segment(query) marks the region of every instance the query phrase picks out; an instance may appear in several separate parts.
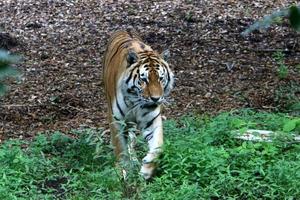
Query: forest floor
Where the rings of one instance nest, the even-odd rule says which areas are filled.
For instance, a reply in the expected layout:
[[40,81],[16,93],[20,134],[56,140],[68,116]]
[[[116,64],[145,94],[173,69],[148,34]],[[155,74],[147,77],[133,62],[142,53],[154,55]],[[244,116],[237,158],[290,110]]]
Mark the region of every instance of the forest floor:
[[[170,64],[176,76],[176,86],[171,95],[171,104],[164,109],[164,114],[169,118],[177,118],[192,112],[198,114],[213,114],[238,108],[249,108],[275,110],[288,90],[282,90],[300,82],[299,64],[300,58],[299,34],[290,28],[286,20],[263,31],[256,31],[245,37],[240,34],[256,20],[277,9],[287,7],[292,1],[279,0],[273,1],[193,1],[187,0],[165,1],[146,1],[52,0],[33,0],[21,1],[0,1],[0,47],[22,56],[23,60],[17,66],[23,75],[17,80],[7,80],[11,90],[0,100],[0,140],[8,138],[30,138],[39,132],[57,130],[64,132],[81,127],[107,127],[106,114],[106,104],[102,80],[102,66],[101,62],[108,38],[114,31],[122,29],[134,29],[140,34],[144,41],[158,51],[169,49],[171,53]],[[284,52],[282,60],[289,72],[282,78],[274,56],[275,52]]]

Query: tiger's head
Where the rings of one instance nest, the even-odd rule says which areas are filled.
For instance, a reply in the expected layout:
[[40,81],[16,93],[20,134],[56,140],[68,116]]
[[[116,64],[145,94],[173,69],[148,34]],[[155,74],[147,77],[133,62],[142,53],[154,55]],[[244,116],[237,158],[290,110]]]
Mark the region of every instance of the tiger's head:
[[126,69],[123,87],[123,93],[129,100],[135,104],[139,103],[143,105],[157,105],[165,102],[165,98],[170,92],[173,87],[174,81],[174,76],[168,65],[166,61],[169,56],[169,51],[167,50],[160,55],[154,51],[149,51],[141,52],[137,53],[133,51],[129,51],[127,57],[127,67]]

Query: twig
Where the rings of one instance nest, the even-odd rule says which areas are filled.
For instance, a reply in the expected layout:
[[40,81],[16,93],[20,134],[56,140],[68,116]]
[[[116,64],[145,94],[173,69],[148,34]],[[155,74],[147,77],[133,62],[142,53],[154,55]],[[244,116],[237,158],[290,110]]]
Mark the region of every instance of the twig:
[[249,49],[244,49],[248,51],[261,52],[281,52],[285,53],[294,52],[300,52],[300,50],[295,50],[281,49],[251,49],[247,48]]
[[27,104],[29,105],[23,104],[3,104],[5,105],[0,105],[0,107],[6,108],[15,107],[38,107],[44,105],[42,104],[37,105],[33,104]]
[[49,106],[58,106],[59,108],[72,109],[76,110],[83,113],[89,113],[90,109],[85,109],[85,110],[69,105],[59,105],[47,104],[49,105],[45,104],[26,104],[28,105],[24,104],[6,104],[4,105],[0,105],[0,107],[4,108],[8,108],[8,109],[12,108],[23,107],[32,107]]

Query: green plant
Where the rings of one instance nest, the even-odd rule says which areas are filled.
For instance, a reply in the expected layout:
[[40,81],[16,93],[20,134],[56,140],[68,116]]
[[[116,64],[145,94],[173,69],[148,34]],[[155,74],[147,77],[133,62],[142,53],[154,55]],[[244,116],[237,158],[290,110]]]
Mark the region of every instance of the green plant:
[[300,71],[300,64],[296,65],[296,68],[299,73]]
[[290,132],[295,130],[296,131],[300,133],[300,118],[295,118],[297,119],[288,120],[284,123],[283,130],[285,132]]
[[295,30],[300,31],[300,7],[298,6],[299,7],[295,6],[291,6],[289,10],[289,18],[291,25]]
[[273,54],[273,59],[274,57],[275,61],[277,64],[278,65],[277,74],[280,79],[285,79],[288,75],[288,69],[284,62],[285,56],[281,51],[278,51]]
[[195,20],[195,13],[194,12],[190,10],[191,11],[189,11],[185,14],[184,19],[185,20],[188,22],[195,22],[196,18]]
[[7,89],[8,88],[4,85],[3,80],[8,77],[14,77],[18,75],[18,71],[11,67],[12,64],[16,63],[19,59],[19,57],[11,55],[7,52],[2,50],[0,50],[0,96],[4,94],[4,93]]

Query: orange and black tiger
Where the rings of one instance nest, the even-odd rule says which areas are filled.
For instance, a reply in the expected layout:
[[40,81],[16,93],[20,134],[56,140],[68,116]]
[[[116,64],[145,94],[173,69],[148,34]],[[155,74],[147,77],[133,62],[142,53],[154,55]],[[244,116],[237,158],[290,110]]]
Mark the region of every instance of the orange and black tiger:
[[161,112],[161,106],[165,101],[165,99],[173,87],[174,77],[172,72],[166,60],[169,54],[167,50],[161,54],[153,50],[150,46],[146,45],[136,33],[124,31],[118,31],[111,36],[104,56],[103,65],[103,77],[106,95],[108,103],[108,110],[110,124],[111,138],[116,156],[120,159],[127,150],[127,140],[128,136],[124,133],[124,129],[119,122],[122,121],[128,124],[135,123],[145,139],[148,142],[149,150],[147,154],[142,160],[141,174],[147,179],[151,177],[155,168],[154,160],[159,156],[163,142],[163,132]]

